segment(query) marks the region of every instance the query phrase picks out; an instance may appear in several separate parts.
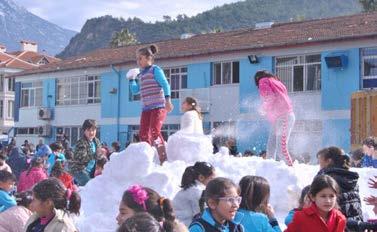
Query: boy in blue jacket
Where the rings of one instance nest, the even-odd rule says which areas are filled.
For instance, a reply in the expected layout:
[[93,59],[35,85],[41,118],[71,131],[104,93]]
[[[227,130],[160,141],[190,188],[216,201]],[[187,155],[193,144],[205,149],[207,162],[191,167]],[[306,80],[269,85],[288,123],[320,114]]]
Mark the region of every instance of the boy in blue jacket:
[[17,205],[16,201],[14,197],[10,195],[10,193],[14,186],[16,180],[15,176],[11,173],[7,171],[3,170],[4,171],[0,171],[0,213],[12,207]]
[[361,167],[370,167],[377,168],[377,158],[376,160],[377,154],[377,139],[374,137],[367,137],[363,142],[363,151],[365,155],[364,156],[362,159],[361,163]]

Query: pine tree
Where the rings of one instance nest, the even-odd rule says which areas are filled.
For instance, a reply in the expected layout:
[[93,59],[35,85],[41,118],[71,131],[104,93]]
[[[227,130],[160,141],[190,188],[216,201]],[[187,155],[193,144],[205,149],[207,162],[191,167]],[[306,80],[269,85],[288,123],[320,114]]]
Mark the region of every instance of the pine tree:
[[137,44],[138,42],[135,35],[134,34],[129,32],[127,28],[123,28],[120,32],[115,32],[110,43],[110,47],[114,48],[121,47],[129,45]]
[[375,11],[377,10],[377,0],[359,0],[359,1],[363,7],[364,11],[368,12]]

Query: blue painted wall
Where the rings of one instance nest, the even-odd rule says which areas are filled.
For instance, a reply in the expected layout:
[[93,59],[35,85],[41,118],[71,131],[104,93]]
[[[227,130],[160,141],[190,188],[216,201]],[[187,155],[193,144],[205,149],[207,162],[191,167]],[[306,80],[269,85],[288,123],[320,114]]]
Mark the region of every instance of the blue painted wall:
[[272,72],[273,66],[273,57],[258,57],[259,63],[255,64],[250,64],[249,59],[244,59],[240,60],[240,85],[239,83],[240,89],[240,113],[246,113],[256,111],[256,107],[259,103],[259,96],[257,87],[255,86],[254,77],[255,73],[259,70],[268,70]]
[[[346,51],[324,52],[322,54],[321,70],[322,106],[322,110],[341,110],[350,109],[351,96],[353,92],[359,90],[360,82],[360,57],[358,47],[353,49],[345,50]],[[324,58],[333,55],[346,55],[348,58],[348,65],[344,68],[328,68]]]
[[47,79],[43,80],[43,89],[42,102],[42,106],[44,107],[53,108],[55,107],[56,95],[56,79]]
[[[255,73],[259,70],[266,70],[273,71],[273,57],[258,57],[258,64],[250,64],[249,59],[244,59],[240,60],[240,82],[239,86],[240,96],[240,113],[251,113],[256,115],[261,103],[260,102],[258,90],[255,85],[254,78]],[[248,149],[258,153],[262,150],[265,150],[269,131],[269,127],[268,122],[259,117],[251,121],[240,120],[237,124],[237,133],[239,137],[237,141],[238,150],[241,152]]]
[[191,89],[209,87],[211,84],[211,63],[207,62],[208,63],[201,63],[191,64],[187,65],[188,71],[187,70],[188,80],[188,88]]
[[323,132],[322,143],[323,147],[330,146],[338,146],[342,148],[347,152],[350,151],[351,146],[350,141],[350,120],[346,119],[339,119],[337,120],[324,120],[323,123]]
[[[119,89],[118,82],[118,76],[115,72],[111,70],[110,72],[103,73],[100,78],[101,78],[101,118],[116,118],[117,116],[118,104],[119,104],[118,99],[118,95],[120,91],[123,91],[123,89]],[[118,91],[115,93],[110,93],[110,92],[114,87]]]
[[[100,137],[101,142],[106,142],[110,148],[112,142],[117,141],[117,135],[116,137],[117,130],[116,125],[102,125],[100,126],[101,132],[101,139]],[[121,142],[121,147],[124,148],[128,138],[128,126],[126,125],[120,125],[119,140],[120,144]]]

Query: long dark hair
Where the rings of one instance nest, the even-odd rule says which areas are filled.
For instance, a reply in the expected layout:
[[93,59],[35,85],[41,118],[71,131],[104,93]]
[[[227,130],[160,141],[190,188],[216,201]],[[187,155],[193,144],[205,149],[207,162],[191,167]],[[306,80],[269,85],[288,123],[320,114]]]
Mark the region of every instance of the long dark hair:
[[67,211],[78,215],[80,212],[81,204],[81,200],[80,195],[76,192],[69,192],[64,185],[59,179],[55,178],[48,178],[36,184],[33,188],[34,197],[42,201],[46,201],[50,199],[53,203],[55,209],[59,209]]
[[340,148],[336,147],[328,147],[321,150],[317,153],[317,157],[321,157],[325,159],[325,160],[329,160],[331,161],[327,168],[340,168],[348,170],[349,169],[351,165],[350,162],[350,157],[343,152]]
[[151,189],[146,187],[142,187],[141,191],[145,191],[148,197],[144,202],[145,208],[141,205],[135,201],[132,191],[126,190],[124,193],[122,199],[123,204],[137,213],[142,212],[146,212],[150,214],[159,222],[163,222],[162,228],[167,232],[173,232],[176,225],[174,220],[176,219],[171,200],[162,197],[155,191]]
[[65,173],[64,168],[61,162],[62,161],[56,161],[53,167],[52,167],[50,176],[53,177],[59,178],[61,176]]
[[267,199],[267,203],[270,195],[270,187],[268,181],[264,177],[258,176],[244,176],[239,183],[241,194],[242,200],[240,206],[240,208],[251,211],[257,212],[261,212]]
[[273,78],[279,80],[280,80],[279,78],[268,71],[266,70],[259,70],[259,72],[258,70],[254,76],[255,84],[259,89],[259,81],[263,78]]
[[195,98],[191,97],[186,97],[184,101],[185,102],[192,108],[188,110],[190,111],[193,110],[197,112],[199,116],[200,119],[202,119],[201,111],[197,101]]
[[29,207],[33,199],[32,191],[23,191],[25,192],[16,193],[15,195],[16,201],[18,206],[22,206],[26,208],[30,208]]
[[230,189],[234,188],[238,190],[238,186],[231,180],[227,178],[219,177],[212,180],[208,183],[204,192],[203,193],[202,198],[199,203],[200,207],[200,210],[203,211],[204,209],[204,203],[207,203],[208,206],[208,200],[211,199],[216,201],[217,203],[219,200],[219,198],[224,197],[226,196],[226,192]]
[[339,188],[337,183],[331,176],[327,175],[319,175],[314,178],[312,183],[310,186],[309,194],[311,197],[315,197],[317,193],[318,193],[324,189],[328,188],[332,189],[335,193],[337,196],[339,193]]
[[212,165],[206,162],[197,162],[192,166],[190,166],[186,168],[183,174],[181,182],[181,187],[185,190],[195,185],[195,181],[198,180],[199,176],[201,175],[207,178],[214,174],[215,169]]

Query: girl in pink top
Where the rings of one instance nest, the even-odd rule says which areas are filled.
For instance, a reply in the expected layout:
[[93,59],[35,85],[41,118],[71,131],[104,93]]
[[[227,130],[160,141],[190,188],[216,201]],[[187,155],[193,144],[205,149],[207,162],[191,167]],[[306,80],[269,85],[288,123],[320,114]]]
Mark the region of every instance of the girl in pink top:
[[254,77],[256,86],[258,87],[262,103],[261,113],[266,116],[271,125],[271,127],[267,147],[267,156],[276,159],[278,158],[286,161],[287,165],[292,166],[292,160],[288,150],[288,143],[291,131],[294,125],[295,119],[290,98],[289,98],[287,90],[284,84],[275,76],[267,71],[263,70],[256,73]]
[[44,162],[43,158],[39,157],[38,158],[34,158],[31,162],[31,164],[28,170],[22,172],[20,176],[19,182],[17,188],[17,192],[21,192],[32,189],[34,185],[43,180],[48,178],[48,177],[45,170],[44,169]]

